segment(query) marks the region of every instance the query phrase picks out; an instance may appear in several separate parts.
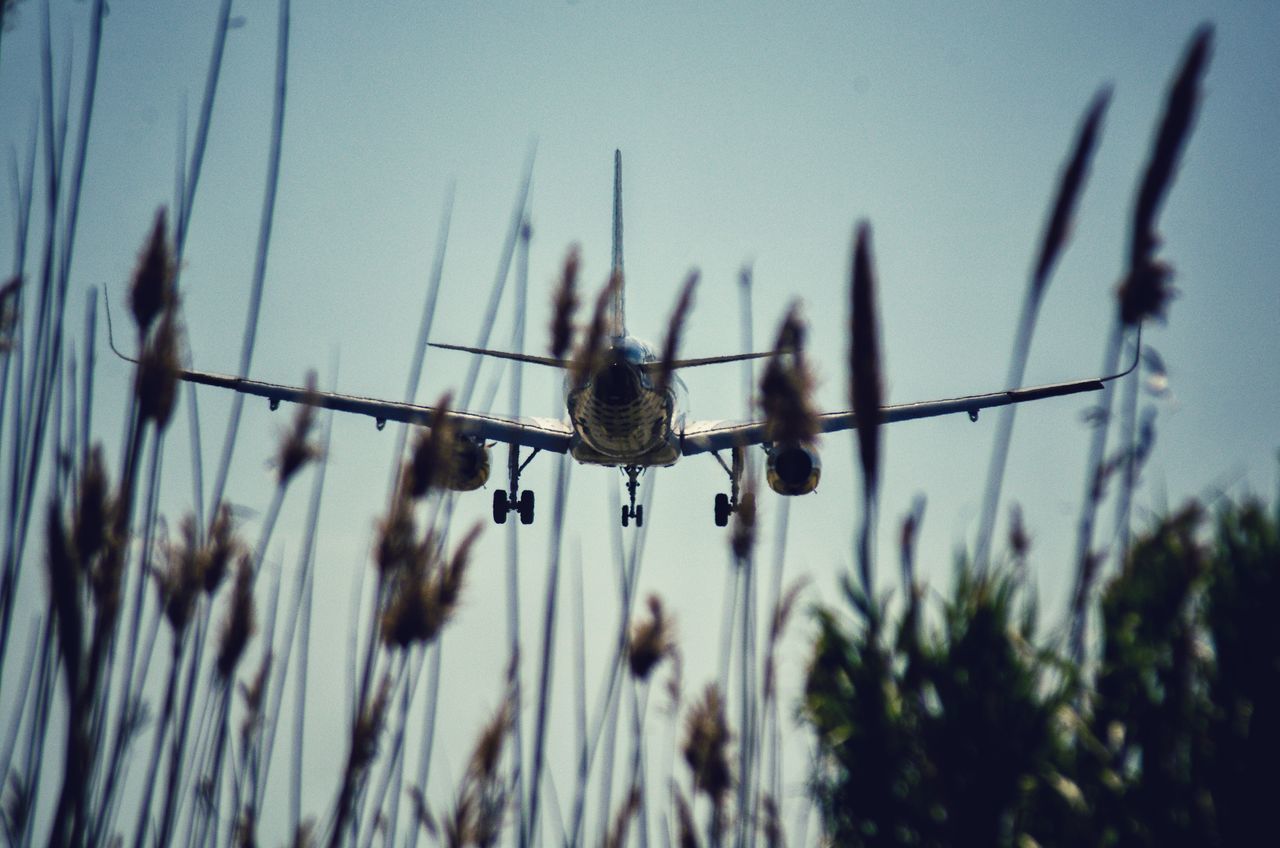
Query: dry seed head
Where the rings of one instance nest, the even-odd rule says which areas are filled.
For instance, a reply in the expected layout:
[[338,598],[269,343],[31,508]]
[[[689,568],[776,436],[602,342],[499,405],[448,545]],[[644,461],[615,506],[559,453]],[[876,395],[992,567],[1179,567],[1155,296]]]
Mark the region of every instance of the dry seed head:
[[181,368],[178,355],[180,330],[175,308],[171,307],[165,310],[155,331],[145,345],[139,358],[135,387],[135,394],[142,419],[154,421],[158,430],[162,431],[167,427],[175,405]]
[[605,848],[624,848],[630,824],[639,809],[641,794],[639,787],[632,786],[626,798],[618,809],[605,841]]
[[417,546],[408,567],[400,570],[392,578],[392,587],[381,621],[383,642],[389,646],[406,648],[415,643],[429,643],[435,640],[456,611],[460,599],[471,548],[481,528],[477,523],[457,547],[451,560],[444,562],[440,558],[434,533],[429,533],[421,545]]
[[678,842],[679,848],[700,848],[700,843],[690,805],[681,790],[673,781],[672,793],[676,803],[678,826]]
[[250,555],[242,554],[238,562],[229,610],[220,635],[216,663],[218,677],[225,682],[230,680],[255,629],[253,594],[253,571]]
[[767,702],[773,698],[776,690],[776,664],[775,657],[777,644],[782,640],[799,596],[809,582],[807,577],[801,577],[794,581],[775,607],[771,621],[768,645],[765,661],[764,686],[764,697]]
[[1010,509],[1010,532],[1009,540],[1010,548],[1016,561],[1021,562],[1025,561],[1029,552],[1031,542],[1023,520],[1022,509],[1015,502]]
[[300,403],[290,430],[282,440],[276,463],[279,486],[283,486],[308,462],[319,456],[319,448],[309,439],[315,423],[316,412],[310,397],[316,393],[316,373],[312,371],[307,373],[306,384],[307,397]]
[[443,486],[450,477],[456,427],[449,414],[452,397],[450,393],[445,393],[438,401],[433,426],[420,432],[408,471],[411,496],[418,498],[425,496],[431,488]]
[[80,478],[77,496],[74,537],[76,553],[81,563],[86,565],[102,548],[110,534],[113,512],[108,492],[108,481],[101,445],[95,445],[90,452]]
[[292,844],[292,848],[313,848],[317,843],[315,837],[315,822],[313,818],[309,818],[300,822],[295,832]]
[[423,828],[432,839],[436,838],[438,834],[438,826],[423,792],[418,786],[414,785],[405,790],[411,801],[414,817],[419,826]]
[[918,494],[913,502],[912,509],[903,520],[900,532],[899,542],[900,546],[900,561],[904,590],[913,592],[915,584],[915,554],[916,542],[924,515],[927,501],[923,494]]
[[730,541],[735,560],[740,564],[746,562],[755,546],[757,535],[757,507],[756,484],[754,474],[748,474],[735,514]]
[[445,838],[443,843],[449,848],[460,848],[474,842],[476,809],[476,798],[474,792],[460,792],[451,815],[445,820],[444,827]]
[[441,626],[450,619],[458,604],[466,573],[470,560],[470,552],[480,533],[482,525],[478,521],[458,545],[447,566],[442,566],[438,576],[435,600],[440,610],[440,620]]
[[273,658],[272,653],[268,650],[263,655],[257,671],[252,680],[247,684],[242,681],[239,685],[239,691],[244,701],[245,707],[240,729],[241,744],[243,749],[248,750],[254,733],[259,727],[263,718],[263,703]]
[[684,324],[692,307],[694,290],[699,278],[699,272],[694,268],[689,273],[670,320],[660,362],[660,366],[655,383],[655,389],[660,395],[666,392],[672,373],[671,363],[676,359]]
[[767,423],[770,441],[797,443],[810,443],[817,432],[817,420],[811,401],[813,379],[803,355],[805,330],[797,304],[793,304],[780,326],[774,348],[778,353],[769,359],[761,379],[761,404]]
[[180,543],[163,543],[164,568],[155,574],[161,604],[165,615],[175,633],[183,633],[189,622],[196,598],[203,583],[203,553],[197,545],[195,518],[189,514],[182,521]]
[[0,288],[0,354],[13,349],[18,323],[19,295],[23,278],[19,275],[15,275]]
[[615,294],[622,282],[620,271],[615,270],[608,283],[597,298],[591,322],[583,343],[575,353],[571,368],[575,387],[581,387],[602,364],[606,336],[608,331],[607,321],[608,311]]
[[553,358],[560,359],[571,349],[573,334],[573,317],[581,303],[576,288],[580,262],[580,252],[577,245],[572,245],[566,258],[560,282],[553,296],[553,316],[550,330],[551,338],[550,353]]
[[218,506],[210,532],[204,561],[203,588],[207,594],[214,594],[224,578],[231,563],[246,547],[236,534],[230,505],[224,502]]
[[654,667],[672,650],[672,627],[670,619],[665,615],[661,601],[656,595],[650,595],[647,600],[649,615],[648,620],[637,623],[633,626],[628,654],[629,665],[633,676],[639,680],[647,680]]
[[1042,239],[1041,248],[1032,277],[1031,296],[1036,304],[1042,295],[1054,265],[1069,239],[1072,219],[1085,183],[1100,129],[1111,95],[1111,86],[1104,86],[1095,97],[1081,125],[1072,155],[1063,172],[1052,212]]
[[162,206],[157,212],[152,231],[147,244],[140,255],[130,291],[130,304],[140,337],[144,337],[153,322],[160,314],[173,309],[175,297],[173,286],[176,265],[167,239],[166,210]]
[[[389,587],[380,623],[385,645],[406,648],[417,642],[426,642],[440,625],[431,621],[434,614],[431,608],[430,589],[431,570],[436,558],[434,531],[429,531],[425,540],[419,545],[413,542],[414,526],[410,516],[409,523],[391,531],[380,543],[379,555],[395,565],[382,571]],[[401,493],[397,508],[401,521],[410,514],[410,500]]]
[[1145,259],[1130,271],[1118,289],[1121,319],[1127,326],[1134,326],[1149,318],[1164,322],[1166,317],[1165,313],[1169,303],[1177,294],[1177,289],[1171,285],[1173,270],[1167,263],[1153,259]]
[[359,775],[373,760],[377,752],[377,747],[391,691],[391,678],[384,676],[373,699],[360,714],[352,729],[351,769]]
[[72,679],[77,677],[82,647],[83,621],[81,571],[75,560],[61,510],[56,502],[51,501],[46,515],[46,564],[49,577],[49,589],[52,608],[58,624],[59,644]]
[[511,702],[509,698],[501,705],[496,713],[479,735],[468,766],[468,778],[481,783],[492,781],[497,774],[498,767],[505,744],[505,740],[513,719]]
[[475,845],[484,846],[496,844],[500,835],[508,797],[507,788],[498,768],[513,715],[512,702],[508,697],[493,718],[481,731],[458,793],[454,809],[444,823],[445,844],[449,846]]
[[801,594],[810,582],[808,577],[801,577],[794,580],[776,606],[771,622],[770,639],[775,642],[781,640]]
[[678,714],[681,702],[681,692],[683,665],[682,656],[677,645],[673,642],[670,647],[668,653],[670,657],[671,670],[666,682],[665,688],[668,699],[668,713],[673,716]]
[[386,646],[406,648],[417,642],[425,642],[432,626],[429,620],[431,613],[428,607],[425,565],[415,558],[408,566],[392,573],[389,579],[389,592],[380,618],[381,636]]
[[247,804],[235,821],[233,840],[237,848],[257,848],[256,829],[257,821],[251,806]]
[[418,548],[415,542],[416,528],[413,512],[413,503],[408,489],[400,487],[393,501],[390,514],[379,523],[375,561],[383,579],[389,579],[400,570],[413,568],[417,560]]
[[784,832],[781,824],[778,804],[772,795],[765,793],[762,799],[763,814],[764,818],[762,826],[765,843],[768,848],[784,848],[785,844]]
[[851,295],[851,337],[850,356],[851,398],[856,420],[860,457],[864,478],[864,487],[868,499],[874,499],[878,490],[879,468],[879,432],[883,396],[878,319],[875,300],[875,282],[871,249],[871,228],[865,221],[860,223],[856,235],[853,261]]
[[683,755],[692,772],[695,789],[706,794],[715,807],[719,808],[731,786],[732,781],[727,752],[730,735],[726,721],[724,702],[715,683],[708,685],[702,698],[693,705],[686,719],[686,729]]
[[1201,97],[1201,81],[1207,66],[1212,45],[1214,27],[1206,23],[1197,29],[1166,101],[1161,123],[1137,196],[1132,227],[1129,265],[1131,271],[1151,261],[1157,248],[1156,220],[1165,197],[1172,184],[1186,141],[1189,137]]

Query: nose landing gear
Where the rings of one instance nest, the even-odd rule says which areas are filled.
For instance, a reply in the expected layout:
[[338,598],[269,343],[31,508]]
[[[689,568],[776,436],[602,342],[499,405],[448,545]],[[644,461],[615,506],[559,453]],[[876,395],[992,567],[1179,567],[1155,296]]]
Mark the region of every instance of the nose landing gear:
[[624,505],[621,509],[621,526],[627,527],[630,520],[634,519],[637,529],[643,525],[643,505],[636,505],[636,495],[638,487],[638,477],[645,467],[637,465],[627,465],[622,468],[628,477],[626,485],[629,497],[629,505]]
[[509,486],[507,491],[499,489],[494,492],[492,512],[495,523],[505,524],[509,512],[518,512],[522,525],[529,525],[533,523],[535,499],[533,490],[519,491],[518,486],[519,475],[539,451],[536,447],[523,463],[519,462],[518,447],[513,444],[509,446],[508,466]]

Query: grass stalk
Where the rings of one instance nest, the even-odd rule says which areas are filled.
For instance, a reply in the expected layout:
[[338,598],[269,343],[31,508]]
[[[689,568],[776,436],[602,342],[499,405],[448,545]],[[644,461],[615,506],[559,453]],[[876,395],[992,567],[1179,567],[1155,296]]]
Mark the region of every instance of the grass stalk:
[[[523,735],[522,648],[520,636],[518,525],[512,520],[508,523],[507,542],[507,614],[509,647],[510,695],[512,706],[511,734],[513,758],[512,797],[517,825],[517,844],[522,848],[527,848],[529,835],[524,789],[524,740]],[[516,283],[512,349],[517,353],[524,353],[525,322],[528,282],[528,256],[531,231],[527,217],[521,222],[516,255]],[[522,403],[522,365],[515,362],[511,374],[510,393],[510,408],[513,415],[520,416]]]
[[[455,190],[452,184],[447,192],[442,213],[442,222],[437,236],[435,256],[429,278],[403,399],[407,403],[415,402],[434,318],[441,283],[450,229]],[[398,429],[394,458],[390,468],[387,500],[390,505],[398,483],[410,425],[402,424]]]
[[224,52],[232,0],[222,0],[216,16],[214,35],[191,158],[191,165],[186,171],[185,187],[182,193],[183,204],[177,207],[179,211],[175,223],[175,240],[177,257],[180,265],[185,252],[185,247],[209,134]]
[[559,575],[566,503],[571,465],[565,454],[557,462],[555,497],[548,555],[546,593],[542,621],[542,648],[539,660],[539,682],[536,698],[532,760],[530,770],[527,832],[524,838],[526,844],[538,843],[537,826],[540,809],[540,785],[543,768],[551,687],[554,670],[554,647],[558,605]]
[[[237,375],[243,377],[248,376],[254,351],[258,321],[262,301],[278,185],[287,89],[290,18],[290,0],[280,0],[279,7],[276,62],[270,146],[255,260]],[[241,416],[244,394],[234,393],[210,505],[213,509],[222,502]],[[222,19],[220,26],[224,38],[226,22]],[[207,516],[207,523],[212,524],[213,514]],[[221,46],[215,48],[219,62]],[[213,105],[210,94],[209,109]]]
[[[505,287],[517,242],[525,226],[529,190],[532,182],[532,171],[536,146],[531,146],[526,161],[523,177],[518,191],[509,229],[504,244],[490,295],[481,323],[481,327],[475,346],[481,348],[487,347]],[[473,357],[456,408],[468,409],[478,379],[483,357]]]
[[[315,541],[318,535],[319,514],[324,486],[332,427],[332,413],[326,416],[320,451],[320,458],[315,473],[308,510],[304,550],[299,559],[299,576],[296,589],[299,603],[293,609],[297,619],[289,625],[288,631],[296,634],[298,645],[298,669],[295,678],[295,695],[292,731],[289,808],[290,833],[297,833],[301,822],[302,736],[305,723],[306,690],[309,653],[310,619],[314,583],[315,555]],[[272,717],[272,740],[280,706],[278,698]],[[260,796],[257,800],[258,807],[263,808],[266,799]],[[286,681],[282,674],[278,688],[282,692]],[[268,764],[273,745],[268,743]]]

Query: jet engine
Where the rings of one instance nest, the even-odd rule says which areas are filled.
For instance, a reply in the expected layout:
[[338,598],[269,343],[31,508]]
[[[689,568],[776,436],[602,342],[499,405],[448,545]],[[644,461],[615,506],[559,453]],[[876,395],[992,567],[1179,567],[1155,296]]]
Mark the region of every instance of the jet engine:
[[489,452],[483,441],[464,437],[453,439],[448,475],[444,482],[444,488],[455,491],[472,491],[484,485],[489,477],[490,469]]
[[820,455],[812,448],[801,444],[790,444],[775,444],[767,448],[767,481],[771,489],[782,495],[792,496],[812,493],[818,484],[821,471]]

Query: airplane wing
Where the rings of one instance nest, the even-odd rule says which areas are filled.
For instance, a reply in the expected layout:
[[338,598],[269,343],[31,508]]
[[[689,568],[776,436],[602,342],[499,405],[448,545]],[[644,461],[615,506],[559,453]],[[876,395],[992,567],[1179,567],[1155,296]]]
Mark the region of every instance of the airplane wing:
[[[1104,387],[1104,377],[948,399],[884,406],[881,410],[881,422],[885,424],[964,412],[975,421],[980,410],[1047,398],[1100,390]],[[729,449],[738,446],[748,446],[769,441],[767,421],[757,421],[733,423],[719,421],[693,422],[687,425],[681,435],[681,452],[686,456],[705,452]],[[818,415],[818,432],[827,433],[857,428],[856,416],[851,410]]]
[[[245,394],[268,398],[273,408],[281,401],[305,404],[322,408],[365,415],[374,418],[380,428],[387,420],[430,427],[440,415],[435,407],[320,391],[197,371],[180,370],[179,377],[187,382],[224,388]],[[449,410],[446,416],[456,427],[458,433],[484,439],[560,453],[568,451],[572,430],[567,422],[543,418],[513,418]]]

